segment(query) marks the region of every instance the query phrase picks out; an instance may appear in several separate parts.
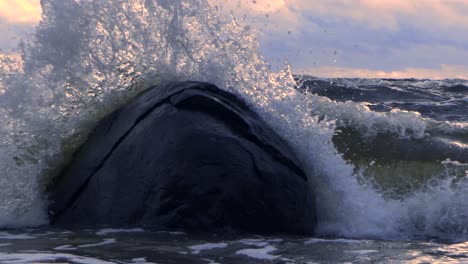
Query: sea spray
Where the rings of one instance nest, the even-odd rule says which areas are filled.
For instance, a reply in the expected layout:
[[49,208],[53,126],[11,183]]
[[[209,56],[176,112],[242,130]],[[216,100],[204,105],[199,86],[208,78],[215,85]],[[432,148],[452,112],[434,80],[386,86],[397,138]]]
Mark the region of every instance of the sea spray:
[[[35,32],[20,44],[22,63],[13,71],[12,61],[3,61],[1,110],[5,124],[0,127],[3,140],[1,148],[2,185],[0,206],[2,210],[0,225],[7,227],[46,224],[46,198],[43,187],[85,138],[87,133],[100,118],[148,86],[163,82],[186,79],[208,81],[244,97],[250,105],[266,113],[272,113],[265,119],[285,118],[284,110],[271,104],[270,100],[283,100],[289,97],[297,97],[290,72],[270,73],[266,64],[258,53],[258,43],[251,27],[233,17],[220,19],[214,9],[219,8],[202,1],[72,1],[42,0],[43,16]],[[300,126],[302,120],[299,114],[291,123]],[[282,107],[297,108],[297,104],[282,103]]]

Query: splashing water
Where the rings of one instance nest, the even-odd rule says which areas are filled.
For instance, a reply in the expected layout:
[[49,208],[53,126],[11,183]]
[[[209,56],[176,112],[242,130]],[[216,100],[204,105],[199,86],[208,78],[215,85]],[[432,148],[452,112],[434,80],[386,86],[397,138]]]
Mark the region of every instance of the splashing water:
[[[422,235],[460,239],[468,239],[468,200],[466,196],[468,185],[466,179],[457,180],[449,176],[401,200],[384,198],[369,182],[359,180],[352,165],[348,164],[335,149],[332,140],[337,119],[316,117],[311,111],[340,113],[339,108],[330,108],[331,104],[320,97],[298,93],[289,67],[279,72],[272,72],[258,51],[259,46],[255,31],[246,21],[228,15],[221,5],[211,4],[202,0],[163,0],[153,1],[141,0],[95,1],[42,0],[43,18],[35,32],[20,44],[21,62],[0,56],[0,227],[36,226],[47,223],[47,198],[44,192],[44,186],[70,157],[99,119],[150,86],[170,81],[193,80],[210,82],[241,97],[269,124],[295,148],[311,180],[311,188],[316,192],[319,221],[318,234],[357,237],[400,238]],[[410,114],[402,114],[416,126],[414,130],[418,137],[424,135],[425,126]],[[359,123],[371,112],[356,105],[356,112],[365,117],[351,119]],[[410,123],[404,120],[391,126],[396,131]],[[458,163],[459,168],[467,165]]]
[[269,109],[272,118],[281,114],[281,109],[268,106],[270,97],[277,101],[283,99],[294,100],[293,82],[289,72],[268,73],[268,67],[257,52],[258,45],[252,28],[233,18],[223,20],[217,17],[215,9],[220,7],[210,5],[204,1],[83,1],[79,3],[72,0],[42,1],[43,18],[34,33],[20,45],[22,64],[17,66],[14,61],[6,59],[2,60],[1,85],[3,93],[0,99],[2,119],[1,132],[2,138],[0,167],[2,172],[0,180],[2,185],[0,207],[2,211],[0,223],[4,226],[38,225],[47,222],[43,186],[85,137],[90,128],[103,116],[142,90],[159,82],[190,79],[210,82],[250,99],[250,103],[260,109]]

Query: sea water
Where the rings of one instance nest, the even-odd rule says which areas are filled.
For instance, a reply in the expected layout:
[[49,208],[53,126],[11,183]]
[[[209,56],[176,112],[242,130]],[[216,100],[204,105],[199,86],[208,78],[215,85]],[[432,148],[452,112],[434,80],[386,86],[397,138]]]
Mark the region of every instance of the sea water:
[[[261,55],[256,29],[244,18],[234,17],[221,5],[201,0],[159,1],[130,0],[108,1],[42,0],[43,17],[34,33],[25,38],[14,53],[0,55],[0,217],[0,263],[68,262],[73,263],[169,263],[173,262],[242,263],[261,261],[282,263],[396,261],[430,262],[467,260],[468,214],[468,83],[464,80],[327,79],[293,75],[294,70],[286,64],[283,71],[274,72]],[[152,85],[183,80],[193,80],[210,82],[240,97],[295,149],[310,180],[310,187],[317,197],[317,238],[280,236],[272,237],[209,235],[200,238],[189,234],[168,234],[157,231],[132,229],[128,232],[106,232],[102,230],[58,230],[48,227],[46,186],[64,165],[100,119]]]

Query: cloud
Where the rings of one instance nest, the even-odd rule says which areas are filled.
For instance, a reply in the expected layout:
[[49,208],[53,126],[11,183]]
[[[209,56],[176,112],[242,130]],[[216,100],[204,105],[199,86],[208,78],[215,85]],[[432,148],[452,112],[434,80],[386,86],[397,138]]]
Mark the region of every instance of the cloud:
[[9,51],[16,48],[20,39],[24,38],[24,35],[31,31],[41,18],[41,8],[39,0],[0,0],[0,50],[5,50]]
[[[363,76],[439,78],[466,78],[468,63],[468,35],[462,32],[468,32],[468,0],[410,0],[306,0],[258,1],[246,0],[236,7],[236,13],[259,17],[263,24],[257,23],[254,27],[260,27],[261,37],[261,48],[265,57],[276,69],[281,68],[286,58],[297,74],[315,68],[323,75]],[[277,4],[264,9],[258,8],[273,2]],[[265,19],[265,14],[271,14],[273,8],[274,12]]]
[[299,16],[288,8],[288,0],[240,0],[236,1],[214,0],[208,0],[213,4],[223,6],[222,13],[223,15],[227,15],[233,13],[236,18],[246,18],[249,23],[254,25],[260,32],[268,31],[268,33],[273,34],[277,31],[281,30],[282,31],[302,26],[305,21]]
[[318,0],[290,0],[289,7],[307,14],[312,14],[333,20],[340,19],[344,19],[356,22],[363,23],[372,28],[383,28],[398,31],[400,24],[409,22],[420,27],[426,27],[431,26],[437,28],[458,27],[468,28],[468,2],[464,0],[453,0],[449,1],[443,0],[377,0],[330,0],[326,1]]
[[407,78],[430,79],[468,79],[468,66],[464,65],[440,65],[440,67],[436,69],[422,68],[406,68],[402,70],[394,71],[389,71],[373,70],[361,68],[331,67],[327,66],[311,68],[302,71],[301,73],[318,77],[339,78],[345,77],[368,78]]
[[39,0],[0,0],[0,19],[8,23],[31,24],[37,23],[41,17],[41,9]]
[[325,1],[321,0],[246,0],[232,1],[210,0],[216,3],[223,2],[225,6],[238,13],[255,15],[274,14],[278,14],[281,21],[294,20],[303,20],[299,17],[315,16],[327,21],[348,20],[357,23],[362,23],[371,28],[382,28],[396,30],[399,28],[400,24],[409,22],[425,27],[430,25],[438,28],[445,27],[458,27],[462,26],[468,29],[468,1],[464,0],[410,0],[329,0]]

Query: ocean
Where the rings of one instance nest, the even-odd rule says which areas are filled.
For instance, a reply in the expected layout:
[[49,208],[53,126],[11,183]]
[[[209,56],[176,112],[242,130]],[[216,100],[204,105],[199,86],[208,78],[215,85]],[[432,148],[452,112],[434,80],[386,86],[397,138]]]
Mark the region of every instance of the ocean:
[[[232,17],[223,7],[203,0],[156,1],[134,0],[107,1],[42,0],[43,18],[33,33],[24,38],[16,50],[0,59],[0,263],[344,263],[397,263],[468,262],[468,80],[451,80],[322,78],[294,74],[294,68],[285,63],[283,70],[275,71],[262,56],[258,32],[249,19]],[[150,86],[184,80],[207,81],[238,96],[292,146],[309,177],[310,187],[316,196],[318,223],[315,237],[279,235],[270,237],[248,234],[207,234],[203,236],[181,232],[141,229],[137,226],[119,230],[106,227],[78,230],[61,230],[49,226],[46,186],[68,161],[99,120]]]

